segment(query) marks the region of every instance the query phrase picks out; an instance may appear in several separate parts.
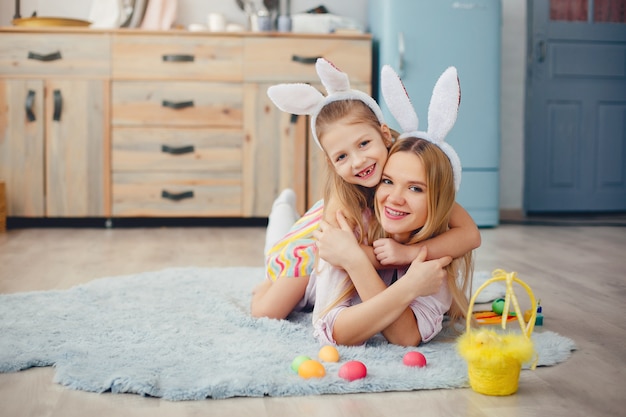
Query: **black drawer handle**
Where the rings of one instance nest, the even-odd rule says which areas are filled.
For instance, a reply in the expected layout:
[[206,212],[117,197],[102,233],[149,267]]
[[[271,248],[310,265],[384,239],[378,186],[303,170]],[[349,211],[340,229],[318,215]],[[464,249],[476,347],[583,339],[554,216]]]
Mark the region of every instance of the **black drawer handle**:
[[27,95],[25,104],[26,116],[29,122],[32,122],[36,120],[35,113],[34,115],[33,109],[34,105],[35,95],[36,94],[34,90],[29,90]]
[[167,55],[162,55],[162,60],[165,62],[192,62],[195,60],[195,56],[193,55],[177,54],[165,54]]
[[161,149],[163,153],[168,153],[174,155],[179,155],[188,153],[192,153],[196,150],[195,149],[193,145],[188,146],[176,147],[171,147],[167,145],[162,145]]
[[53,109],[53,120],[56,121],[60,121],[61,119],[62,107],[62,98],[61,91],[57,89],[58,90],[54,90],[53,95],[53,100],[54,104]]
[[60,51],[59,51],[45,55],[43,55],[32,52],[29,51],[28,55],[28,59],[31,59],[45,62],[57,60],[62,59],[62,57]]
[[192,101],[175,102],[167,100],[163,100],[162,102],[162,106],[178,110],[181,109],[194,106],[194,102]]
[[162,195],[161,193],[162,198],[167,199],[174,201],[178,201],[189,198],[193,198],[194,197],[194,193],[193,191],[189,191],[178,193],[171,193],[165,190],[162,190]]
[[292,61],[308,65],[315,64],[318,58],[323,58],[321,57],[305,57],[297,55],[293,55],[292,57]]

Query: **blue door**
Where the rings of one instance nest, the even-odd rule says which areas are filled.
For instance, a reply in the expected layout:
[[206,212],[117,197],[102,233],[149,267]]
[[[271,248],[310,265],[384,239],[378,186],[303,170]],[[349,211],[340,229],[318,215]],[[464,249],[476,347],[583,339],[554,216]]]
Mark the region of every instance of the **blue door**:
[[605,212],[626,210],[626,22],[625,18],[626,0],[528,0],[529,37],[527,63],[525,146],[525,184],[524,207],[527,212]]

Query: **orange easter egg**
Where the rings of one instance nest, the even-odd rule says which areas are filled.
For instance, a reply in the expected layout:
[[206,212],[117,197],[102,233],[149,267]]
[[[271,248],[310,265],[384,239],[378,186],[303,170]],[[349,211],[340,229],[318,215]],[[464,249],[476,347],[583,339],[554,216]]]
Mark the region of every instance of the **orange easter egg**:
[[326,345],[321,348],[318,354],[319,359],[323,361],[324,362],[338,362],[339,360],[339,353],[337,349],[333,346],[331,345]]
[[319,362],[315,360],[306,360],[299,365],[298,372],[299,376],[303,378],[320,378],[326,375],[324,366]]

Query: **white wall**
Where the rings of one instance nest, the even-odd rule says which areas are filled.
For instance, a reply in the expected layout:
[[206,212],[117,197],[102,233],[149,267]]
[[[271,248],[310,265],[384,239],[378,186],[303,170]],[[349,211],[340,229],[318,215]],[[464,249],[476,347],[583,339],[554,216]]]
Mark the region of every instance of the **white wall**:
[[526,18],[526,0],[502,0],[503,18],[501,58],[501,149],[500,172],[500,208],[507,210],[521,210],[523,206],[524,154],[524,105],[526,61],[526,39],[527,35]]
[[[501,130],[502,134],[501,157],[500,209],[517,210],[522,208],[524,165],[523,142],[523,118],[526,34],[526,0],[503,0],[502,60]],[[185,26],[191,23],[203,23],[208,12],[219,12],[224,14],[229,22],[245,24],[245,16],[237,6],[235,0],[178,0],[178,24]],[[38,16],[48,16],[67,17],[87,19],[92,2],[85,0],[21,0],[21,13],[23,17],[30,16],[36,9]],[[318,0],[291,0],[292,14],[327,3],[327,8],[335,14],[352,17],[367,27],[367,0],[346,0],[339,2],[325,2]],[[14,14],[15,1],[11,0],[0,0],[0,25],[8,26]]]
[[[177,23],[186,27],[190,23],[205,23],[205,17],[210,12],[218,12],[224,14],[229,22],[245,24],[246,19],[244,14],[239,8],[235,0],[169,0],[178,2],[178,16]],[[49,16],[88,19],[92,1],[88,0],[21,0],[21,17],[30,17],[33,11],[37,11],[37,16]],[[364,24],[367,18],[367,0],[349,0],[338,2],[328,2],[326,7],[333,13],[340,15],[353,17]],[[15,5],[14,0],[0,0],[0,25],[5,26],[9,24],[14,15]],[[319,0],[291,0],[291,9],[292,13],[302,12],[325,3]],[[257,4],[262,5],[262,0],[254,0]]]

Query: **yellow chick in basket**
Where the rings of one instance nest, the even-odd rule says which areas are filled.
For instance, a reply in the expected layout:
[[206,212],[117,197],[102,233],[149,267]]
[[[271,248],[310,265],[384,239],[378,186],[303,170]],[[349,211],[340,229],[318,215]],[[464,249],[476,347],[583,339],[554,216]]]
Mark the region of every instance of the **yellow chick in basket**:
[[468,361],[480,361],[484,363],[493,363],[495,367],[499,362],[515,360],[521,363],[529,362],[535,353],[532,341],[517,333],[499,333],[493,330],[486,329],[482,329],[475,332],[469,332],[460,336],[457,342],[457,348],[460,355]]

